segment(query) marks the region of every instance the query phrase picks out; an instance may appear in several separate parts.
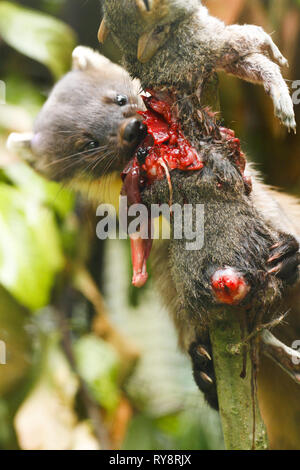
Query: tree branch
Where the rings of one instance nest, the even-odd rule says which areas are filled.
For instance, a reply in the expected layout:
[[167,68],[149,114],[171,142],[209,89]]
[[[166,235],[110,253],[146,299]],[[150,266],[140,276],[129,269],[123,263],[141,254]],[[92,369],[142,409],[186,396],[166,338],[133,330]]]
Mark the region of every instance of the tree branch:
[[[239,321],[235,312],[228,308],[222,312],[223,320],[219,319],[220,315],[218,313],[218,320],[214,321],[210,328],[210,334],[213,351],[213,356],[217,385],[220,413],[225,441],[226,449],[231,450],[250,450],[254,448],[258,450],[268,449],[266,430],[260,414],[253,380],[250,356],[248,350],[234,347],[242,343],[241,330]],[[247,362],[246,367],[247,372],[245,378],[241,378],[242,373],[244,366],[244,353],[247,357]]]

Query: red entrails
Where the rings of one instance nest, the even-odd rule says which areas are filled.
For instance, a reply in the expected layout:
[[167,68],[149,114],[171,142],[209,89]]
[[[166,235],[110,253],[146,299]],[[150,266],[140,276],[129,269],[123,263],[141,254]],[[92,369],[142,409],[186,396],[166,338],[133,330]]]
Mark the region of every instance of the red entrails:
[[140,150],[142,149],[147,152],[144,161],[141,161],[141,168],[146,174],[147,183],[150,184],[157,179],[162,179],[165,175],[165,171],[160,162],[161,160],[166,164],[170,171],[176,169],[186,171],[191,170],[195,171],[203,168],[203,163],[195,148],[193,148],[183,134],[176,114],[172,109],[172,105],[165,100],[159,100],[152,92],[148,92],[151,96],[143,96],[144,102],[148,110],[140,112],[148,129],[148,133],[151,137],[148,136],[138,150],[136,155],[138,156]]
[[[122,174],[123,184],[122,194],[127,196],[129,205],[142,202],[140,192],[145,186],[166,177],[170,188],[170,205],[172,201],[172,185],[169,172],[175,169],[186,171],[192,171],[201,170],[204,165],[200,155],[184,136],[179,121],[173,97],[166,93],[157,93],[147,90],[149,96],[142,96],[147,110],[140,112],[149,133],[137,150],[134,157],[124,170]],[[212,286],[219,301],[226,303],[233,304],[241,300],[247,294],[247,283],[233,271],[223,276],[218,271],[212,280]],[[147,280],[146,262],[151,250],[151,243],[142,239],[136,234],[131,239],[133,271],[134,271],[133,282],[134,286],[141,287]],[[230,153],[229,157],[241,172],[245,182],[246,191],[251,191],[251,180],[244,175],[246,161],[245,156],[241,151],[240,141],[232,130],[220,127],[221,138],[227,143]]]

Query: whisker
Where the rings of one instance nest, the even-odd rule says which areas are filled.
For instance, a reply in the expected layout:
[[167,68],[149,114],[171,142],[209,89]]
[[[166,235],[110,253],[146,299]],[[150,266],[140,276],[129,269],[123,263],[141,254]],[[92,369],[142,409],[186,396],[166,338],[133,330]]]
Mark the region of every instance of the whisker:
[[88,154],[92,154],[96,152],[96,151],[103,150],[109,147],[106,146],[100,147],[96,149],[91,149],[73,154],[62,158],[59,158],[51,162],[44,167],[47,168],[53,165],[64,162],[64,161],[78,157],[78,158],[82,156],[82,155],[87,156],[91,156]]
[[[79,175],[80,177],[85,175],[86,174],[91,174],[90,169],[93,166],[91,165],[95,165],[95,159],[94,159],[86,166],[83,167]],[[112,151],[110,150],[103,154],[102,153],[97,157],[96,158],[96,162],[100,163],[100,162],[104,160],[109,156]]]

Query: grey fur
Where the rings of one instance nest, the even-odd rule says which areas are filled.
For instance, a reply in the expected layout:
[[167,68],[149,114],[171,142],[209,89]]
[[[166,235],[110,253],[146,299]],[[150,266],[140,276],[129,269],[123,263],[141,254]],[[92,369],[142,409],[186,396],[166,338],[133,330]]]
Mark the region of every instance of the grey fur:
[[[200,105],[206,104],[201,98],[205,86],[215,71],[224,71],[251,82],[261,84],[272,98],[276,115],[286,127],[295,129],[296,125],[292,101],[286,84],[281,74],[280,66],[287,65],[287,61],[267,33],[260,27],[252,25],[238,25],[226,26],[223,22],[209,14],[207,9],[196,0],[152,0],[150,4],[151,12],[142,11],[143,0],[105,0],[104,4],[105,22],[122,51],[126,68],[132,76],[140,79],[144,89],[150,84],[152,88],[170,87],[174,86],[181,90],[181,98],[196,93],[200,99]],[[140,63],[137,59],[138,42],[143,35],[148,33],[160,46],[156,54],[146,63]]]
[[[273,286],[275,292],[271,302],[280,296],[281,286],[279,280],[266,275],[266,263],[272,244],[281,237],[281,233],[262,219],[254,208],[251,199],[246,195],[242,176],[231,161],[230,152],[225,143],[220,144],[217,125],[205,110],[199,114],[199,109],[203,108],[202,92],[216,70],[229,68],[232,73],[245,68],[243,78],[250,78],[250,72],[261,63],[267,65],[259,70],[261,74],[266,73],[265,87],[271,90],[273,85],[283,87],[279,95],[290,97],[277,65],[272,62],[269,56],[284,64],[284,59],[267,34],[260,28],[253,26],[226,26],[219,20],[210,16],[207,10],[196,1],[166,0],[151,0],[150,12],[143,8],[143,0],[108,0],[104,2],[105,23],[122,49],[126,68],[134,78],[138,78],[145,89],[150,88],[160,92],[171,88],[176,97],[175,104],[185,135],[205,161],[204,170],[196,175],[172,175],[174,195],[182,199],[177,201],[182,203],[186,200],[193,204],[205,203],[205,247],[199,252],[187,252],[178,240],[170,244],[169,261],[170,270],[177,294],[177,304],[173,313],[177,323],[179,315],[184,319],[179,329],[181,335],[186,328],[183,323],[190,323],[190,329],[196,330],[197,322],[204,329],[208,319],[207,312],[216,304],[210,284],[210,277],[218,269],[229,265],[247,276],[252,287],[252,303],[259,288],[262,301],[259,308],[255,301],[251,307],[267,314],[270,304],[269,287]],[[142,63],[137,60],[138,46],[142,37],[142,52],[153,39],[158,26],[162,41],[160,46],[150,60]],[[167,202],[169,196],[164,193],[165,183],[158,182],[144,191],[143,200],[149,202]],[[277,82],[270,85],[271,70],[277,70],[279,74]],[[267,280],[264,284],[258,274],[263,272]],[[217,191],[218,180],[222,182],[222,189]],[[188,317],[197,318],[196,322],[188,322]],[[160,42],[154,38],[155,47]],[[189,346],[183,338],[181,342]]]
[[[78,46],[73,53],[73,70],[61,79],[55,86],[37,118],[34,127],[34,134],[31,144],[32,151],[34,155],[33,163],[36,169],[51,178],[58,180],[71,180],[75,177],[86,178],[92,173],[94,177],[103,175],[104,171],[121,170],[130,158],[134,147],[121,141],[120,130],[123,124],[133,117],[141,118],[137,115],[137,108],[142,107],[142,101],[138,95],[139,83],[134,83],[124,69],[114,64],[104,57],[88,48]],[[115,99],[118,94],[128,96],[128,104],[121,107],[116,104]],[[85,146],[92,141],[99,142],[99,149],[90,152]]]
[[[205,209],[204,246],[198,251],[189,251],[185,248],[187,240],[171,240],[168,246],[158,250],[153,270],[154,276],[158,278],[158,285],[163,297],[171,306],[170,310],[179,332],[180,343],[187,351],[192,341],[200,338],[204,342],[212,315],[222,311],[223,306],[216,300],[211,285],[211,277],[219,268],[232,267],[242,274],[251,286],[251,291],[241,305],[247,306],[248,326],[250,330],[257,322],[270,320],[273,316],[280,313],[280,301],[283,284],[277,277],[267,275],[267,262],[271,247],[284,236],[265,220],[245,193],[244,182],[238,170],[229,162],[225,146],[219,148],[214,144],[208,144],[203,150],[205,157],[205,166],[202,172],[189,173],[176,171],[171,172],[173,192],[173,202],[182,206],[186,203],[192,203],[194,218],[196,204],[203,204]],[[165,203],[169,201],[169,188],[166,182],[157,181],[143,191],[142,198],[147,205]],[[217,187],[222,180],[222,188]]]

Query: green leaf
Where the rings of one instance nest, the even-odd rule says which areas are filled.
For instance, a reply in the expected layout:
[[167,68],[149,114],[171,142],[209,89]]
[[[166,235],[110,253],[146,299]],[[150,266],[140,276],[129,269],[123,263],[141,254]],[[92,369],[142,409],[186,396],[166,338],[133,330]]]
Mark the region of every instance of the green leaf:
[[56,79],[68,71],[70,67],[71,54],[76,44],[76,36],[72,29],[62,22],[48,15],[8,2],[2,1],[0,4],[0,36],[11,46],[23,54],[42,63],[50,69]]
[[46,306],[49,301],[55,274],[63,268],[64,261],[58,232],[53,213],[47,208],[43,206],[32,197],[24,197],[22,191],[2,183],[0,187],[0,283],[23,305],[33,310]]
[[119,400],[118,378],[119,362],[117,354],[113,348],[109,344],[93,335],[86,335],[75,344],[75,354],[78,371],[82,378],[87,382],[94,397],[101,405],[109,411],[114,410],[118,404]]
[[[1,373],[0,380],[0,397],[9,396],[9,400],[12,405],[13,396],[21,391],[21,383],[24,387],[29,380],[31,367],[33,364],[33,359],[32,336],[29,332],[28,324],[29,317],[28,310],[23,307],[0,285],[0,302],[1,306],[0,313],[0,340],[5,343],[6,355],[6,366],[0,366]],[[0,427],[0,442],[1,440],[1,425]]]
[[18,163],[7,167],[4,172],[5,176],[21,190],[23,191],[24,197],[32,197],[40,204],[44,204],[49,206],[52,208],[62,217],[66,216],[73,208],[74,204],[74,195],[59,184],[45,179],[24,163]]

